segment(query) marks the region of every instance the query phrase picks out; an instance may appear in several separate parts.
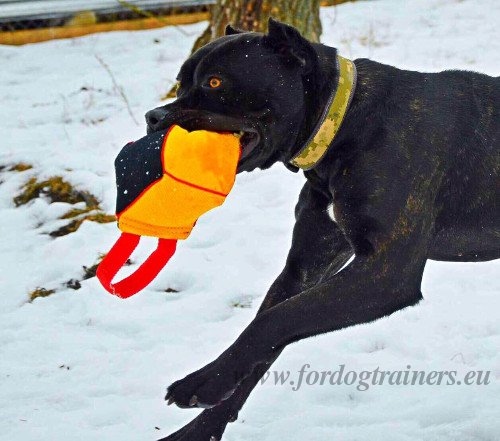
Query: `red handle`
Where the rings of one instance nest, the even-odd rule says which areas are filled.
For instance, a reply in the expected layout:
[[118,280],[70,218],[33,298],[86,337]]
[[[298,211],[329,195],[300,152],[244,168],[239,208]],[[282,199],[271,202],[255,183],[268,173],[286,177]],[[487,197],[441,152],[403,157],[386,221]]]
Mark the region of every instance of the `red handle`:
[[122,298],[127,298],[135,294],[146,287],[158,274],[167,263],[175,252],[177,240],[171,239],[159,239],[157,248],[134,273],[122,280],[116,283],[111,282],[120,269],[126,262],[139,243],[140,236],[128,233],[122,233],[120,237],[99,265],[96,272],[97,277],[105,289],[112,294]]

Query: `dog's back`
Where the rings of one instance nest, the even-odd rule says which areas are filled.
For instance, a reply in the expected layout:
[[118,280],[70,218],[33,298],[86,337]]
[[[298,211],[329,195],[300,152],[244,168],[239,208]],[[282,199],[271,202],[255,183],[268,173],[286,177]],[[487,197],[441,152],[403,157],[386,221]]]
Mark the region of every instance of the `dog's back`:
[[413,168],[421,168],[423,174],[428,173],[429,161],[443,173],[436,199],[435,239],[429,257],[438,260],[487,260],[500,257],[500,77],[494,77],[474,72],[452,70],[435,73],[423,73],[399,69],[369,60],[362,59],[355,62],[363,71],[363,76],[358,83],[360,100],[373,99],[377,102],[370,117],[374,127],[383,127],[382,131],[373,130],[376,136],[369,145],[400,145],[394,156],[406,157]]
[[450,261],[450,255],[454,256],[452,260],[487,260],[500,257],[500,77],[491,77],[480,73],[460,71],[446,71],[435,74],[424,74],[424,98],[430,110],[429,127],[421,127],[421,140],[430,144],[432,155],[434,146],[444,152],[443,162],[445,173],[437,199],[436,207],[442,207],[437,217],[435,227],[436,241],[433,248],[439,253],[446,247],[448,251],[443,258]]

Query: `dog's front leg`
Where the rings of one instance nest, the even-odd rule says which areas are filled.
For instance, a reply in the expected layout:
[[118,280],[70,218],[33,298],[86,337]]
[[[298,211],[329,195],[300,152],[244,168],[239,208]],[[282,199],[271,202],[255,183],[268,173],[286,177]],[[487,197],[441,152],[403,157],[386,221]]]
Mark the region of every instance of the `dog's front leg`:
[[229,397],[243,380],[250,375],[256,365],[270,363],[286,345],[307,337],[375,320],[418,302],[421,298],[420,283],[427,256],[433,221],[432,211],[418,213],[410,212],[407,207],[395,208],[396,212],[389,214],[386,224],[378,231],[366,238],[374,248],[366,254],[357,256],[351,264],[331,279],[323,282],[264,311],[257,316],[234,343],[212,363],[170,386],[168,393],[169,399],[181,405],[202,406],[215,406]]
[[[329,198],[314,189],[307,181],[300,194],[295,211],[296,223],[294,227],[292,243],[284,269],[271,286],[259,310],[258,314],[295,295],[317,284],[325,274],[337,272],[353,254],[352,248],[337,225],[330,218],[327,212]],[[176,432],[160,441],[201,441],[220,440],[227,424],[235,420],[241,408],[261,377],[269,367],[269,359],[265,364],[256,366],[251,375],[239,384],[234,394],[218,406],[205,410],[192,421]],[[280,354],[276,351],[275,358]]]

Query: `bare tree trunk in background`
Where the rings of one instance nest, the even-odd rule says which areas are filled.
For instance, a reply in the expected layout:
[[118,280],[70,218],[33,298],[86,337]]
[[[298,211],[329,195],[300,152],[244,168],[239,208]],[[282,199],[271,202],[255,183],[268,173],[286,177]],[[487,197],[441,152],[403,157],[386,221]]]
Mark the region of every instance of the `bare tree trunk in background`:
[[207,43],[223,35],[226,25],[230,24],[234,27],[245,31],[266,32],[269,16],[296,27],[307,39],[318,43],[322,30],[319,12],[321,0],[217,0],[216,4],[212,6],[209,26],[196,41],[193,48],[193,52]]
[[[278,20],[294,26],[307,38],[318,43],[322,30],[319,12],[321,0],[218,0],[211,8],[209,25],[195,42],[192,53],[209,42],[223,35],[227,24],[231,24],[235,28],[246,31],[265,32],[267,28],[267,23],[270,16]],[[175,87],[164,97],[169,98],[175,97]]]

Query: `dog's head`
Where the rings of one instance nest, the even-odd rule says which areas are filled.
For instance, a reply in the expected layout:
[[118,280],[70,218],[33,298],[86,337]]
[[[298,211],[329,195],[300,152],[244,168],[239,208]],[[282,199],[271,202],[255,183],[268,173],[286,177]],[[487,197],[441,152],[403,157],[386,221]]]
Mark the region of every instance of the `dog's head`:
[[241,136],[242,153],[238,171],[248,171],[258,168],[267,168],[277,161],[289,159],[290,153],[297,144],[304,127],[308,106],[314,87],[313,73],[317,66],[317,56],[313,47],[295,28],[270,19],[268,34],[239,32],[228,25],[224,36],[199,49],[183,64],[177,78],[179,82],[176,100],[170,104],[149,111],[146,116],[149,133],[165,129],[175,123],[190,131],[195,130],[229,131]]

